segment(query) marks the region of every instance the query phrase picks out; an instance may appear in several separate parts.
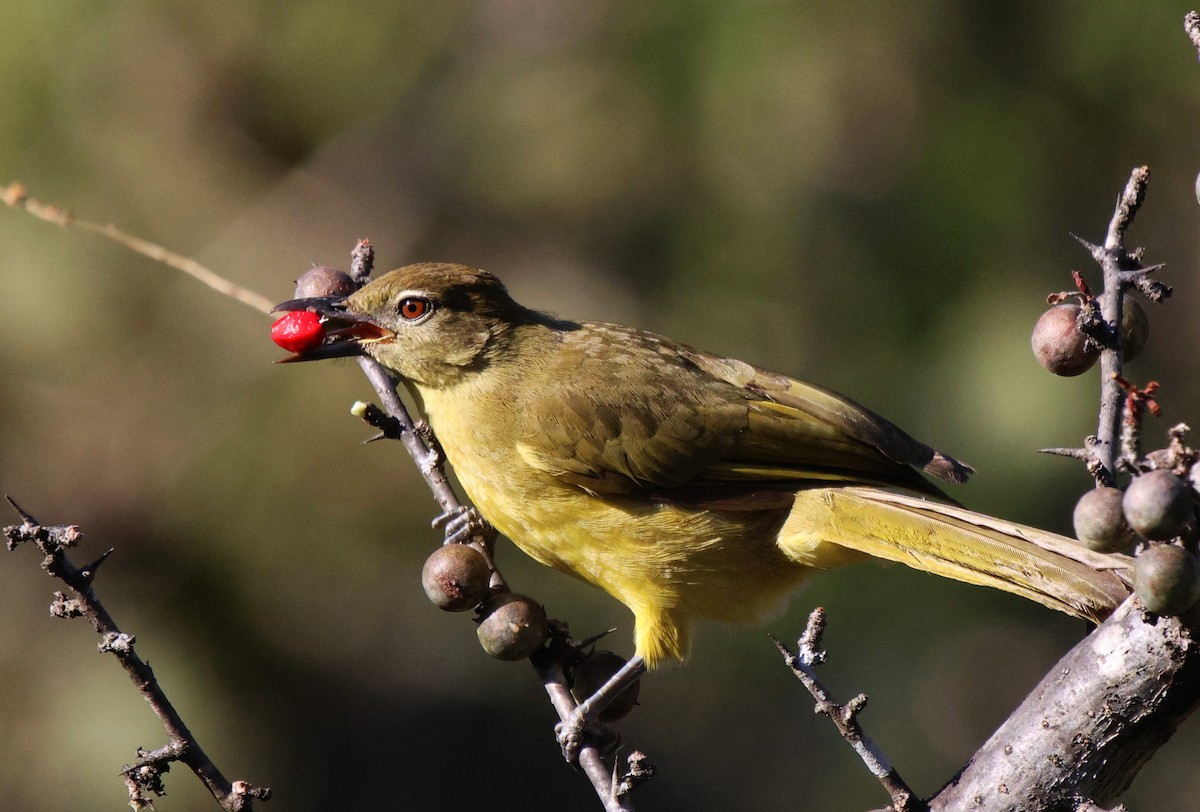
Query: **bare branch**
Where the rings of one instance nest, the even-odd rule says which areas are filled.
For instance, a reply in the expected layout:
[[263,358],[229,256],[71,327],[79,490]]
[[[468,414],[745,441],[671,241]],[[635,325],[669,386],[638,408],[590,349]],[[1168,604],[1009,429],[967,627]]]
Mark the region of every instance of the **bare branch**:
[[798,642],[797,652],[793,654],[779,639],[772,638],[788,666],[816,701],[815,712],[829,717],[845,741],[850,744],[870,771],[880,782],[891,798],[895,812],[917,812],[925,809],[925,805],[906,784],[886,757],[859,725],[857,717],[868,701],[866,695],[860,693],[844,705],[833,700],[830,693],[815,673],[814,666],[825,661],[827,653],[819,647],[826,624],[826,615],[823,608],[818,607],[811,612],[804,632]]
[[243,781],[229,782],[203,750],[163,691],[149,666],[134,650],[135,638],[121,631],[92,590],[96,568],[112,553],[111,549],[85,568],[76,568],[65,551],[79,543],[83,535],[76,526],[44,526],[9,498],[9,502],[22,519],[22,524],[4,527],[7,549],[13,550],[22,543],[33,543],[45,557],[42,565],[50,575],[62,581],[70,591],[71,597],[57,591],[50,612],[57,617],[86,617],[101,636],[100,652],[114,655],[163,725],[169,740],[167,745],[152,752],[138,750],[138,761],[122,770],[130,793],[130,802],[136,810],[152,805],[150,796],[164,794],[161,777],[175,760],[184,764],[196,774],[223,808],[229,812],[247,812],[255,799],[269,800],[270,788],[253,786]]
[[222,294],[230,297],[264,314],[270,313],[273,303],[268,298],[226,279],[195,260],[172,252],[161,246],[123,231],[113,224],[101,224],[74,217],[68,209],[31,198],[25,184],[15,181],[9,183],[3,191],[3,202],[10,207],[21,209],[42,220],[68,229],[72,228],[96,234],[135,252],[183,272]]
[[1119,452],[1118,445],[1121,415],[1121,394],[1118,382],[1122,374],[1123,358],[1120,329],[1125,288],[1130,283],[1122,276],[1125,271],[1136,270],[1150,272],[1125,247],[1125,235],[1144,199],[1149,179],[1149,167],[1142,166],[1133,170],[1120,196],[1109,224],[1103,246],[1094,245],[1082,240],[1103,272],[1105,296],[1101,297],[1103,319],[1110,335],[1109,344],[1101,352],[1101,405],[1097,434],[1097,455],[1108,480],[1115,480]]

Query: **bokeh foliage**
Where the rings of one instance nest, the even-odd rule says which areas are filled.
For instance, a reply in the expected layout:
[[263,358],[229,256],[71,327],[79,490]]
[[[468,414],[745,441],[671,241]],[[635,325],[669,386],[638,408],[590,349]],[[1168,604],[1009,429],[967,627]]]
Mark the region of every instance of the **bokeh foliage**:
[[[973,507],[1063,530],[1087,477],[1068,462],[1035,456],[1036,447],[1071,444],[1095,427],[1096,379],[1053,380],[1031,360],[1027,340],[1045,296],[1088,260],[1067,231],[1098,239],[1131,167],[1151,165],[1151,194],[1132,236],[1180,290],[1169,306],[1151,311],[1154,336],[1130,375],[1162,380],[1167,419],[1200,421],[1194,179],[1200,66],[1180,27],[1185,5],[1084,0],[1056,2],[684,2],[208,3],[189,0],[92,5],[55,0],[13,0],[0,11],[0,169],[38,194],[191,254],[233,279],[280,300],[310,262],[341,264],[358,237],[370,236],[385,267],[426,260],[462,261],[498,272],[521,301],[572,316],[628,322],[828,385],[859,399],[981,470],[976,482],[955,495]],[[418,585],[434,507],[399,447],[357,445],[368,433],[346,410],[370,390],[353,365],[275,368],[264,317],[124,250],[0,210],[0,487],[45,521],[82,524],[90,553],[117,546],[98,587],[215,759],[230,775],[275,787],[271,809],[592,808],[586,783],[557,761],[549,709],[528,667],[491,661],[477,649],[469,621],[429,607]],[[863,721],[920,792],[946,780],[1081,631],[1077,624],[1016,600],[891,568],[866,567],[822,576],[766,627],[785,638],[798,633],[812,604],[829,608],[832,686],[873,697]],[[689,667],[654,675],[625,731],[664,770],[639,801],[651,809],[859,809],[883,803],[878,790],[793,683],[761,629],[707,627]],[[0,560],[0,806],[25,811],[123,807],[119,765],[162,740],[153,718],[84,626],[45,617],[51,584],[26,550]],[[508,546],[500,553],[509,580],[585,633],[617,625],[616,648],[628,654],[629,616],[606,596],[529,563]],[[1200,792],[1193,725],[1159,755],[1127,797],[1135,809],[1189,809]],[[163,811],[215,809],[193,777],[173,771]]]

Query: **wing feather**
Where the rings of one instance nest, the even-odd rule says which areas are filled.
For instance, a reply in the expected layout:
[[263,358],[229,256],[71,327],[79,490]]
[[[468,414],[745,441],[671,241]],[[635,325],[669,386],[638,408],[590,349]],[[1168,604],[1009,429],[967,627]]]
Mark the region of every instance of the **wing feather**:
[[[725,489],[743,487],[747,493],[834,483],[896,486],[941,494],[913,468],[961,482],[972,469],[920,443],[880,416],[835,393],[731,359],[721,358],[634,329],[590,323],[575,353],[570,346],[556,356],[564,360],[556,386],[526,394],[537,401],[518,404],[519,451],[527,463],[566,482],[597,494],[625,494],[648,491],[670,497],[671,489]],[[595,382],[618,378],[619,385],[597,386]]]

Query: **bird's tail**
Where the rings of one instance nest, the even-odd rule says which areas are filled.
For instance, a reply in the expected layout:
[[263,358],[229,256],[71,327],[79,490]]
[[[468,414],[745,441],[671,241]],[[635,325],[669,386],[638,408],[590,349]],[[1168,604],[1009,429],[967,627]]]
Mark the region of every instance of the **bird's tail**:
[[1019,595],[1068,614],[1098,623],[1128,596],[1132,559],[1127,556],[1095,553],[1062,536],[990,517],[960,507],[888,491],[855,487],[802,490],[778,539],[783,551],[798,562],[817,567],[835,566],[860,557],[844,551],[854,551],[968,583],[989,586]]

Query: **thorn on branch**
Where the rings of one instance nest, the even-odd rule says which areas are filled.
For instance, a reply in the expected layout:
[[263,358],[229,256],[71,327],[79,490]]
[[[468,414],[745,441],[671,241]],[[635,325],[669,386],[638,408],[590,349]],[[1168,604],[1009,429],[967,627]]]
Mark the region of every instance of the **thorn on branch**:
[[1067,457],[1083,461],[1088,472],[1100,487],[1111,487],[1115,485],[1115,479],[1105,466],[1098,451],[1098,440],[1096,436],[1092,435],[1085,438],[1085,444],[1083,448],[1050,448],[1040,449],[1038,453]]
[[1084,461],[1090,459],[1091,455],[1087,449],[1081,448],[1063,448],[1047,448],[1039,449],[1037,453],[1067,457]]
[[1103,246],[1097,245],[1082,237],[1073,233],[1068,234],[1079,243],[1098,261],[1104,256],[1104,251]]
[[110,547],[96,559],[79,570],[79,574],[85,584],[90,584],[94,579],[99,568],[107,559],[114,552],[115,548]]
[[39,524],[34,517],[18,505],[12,497],[6,494],[5,498],[22,520],[25,525],[34,526]]
[[[575,643],[575,647],[580,650],[587,648],[595,644],[605,637],[617,631],[615,627],[594,634],[587,637],[582,640]],[[558,620],[553,622],[560,623]]]

